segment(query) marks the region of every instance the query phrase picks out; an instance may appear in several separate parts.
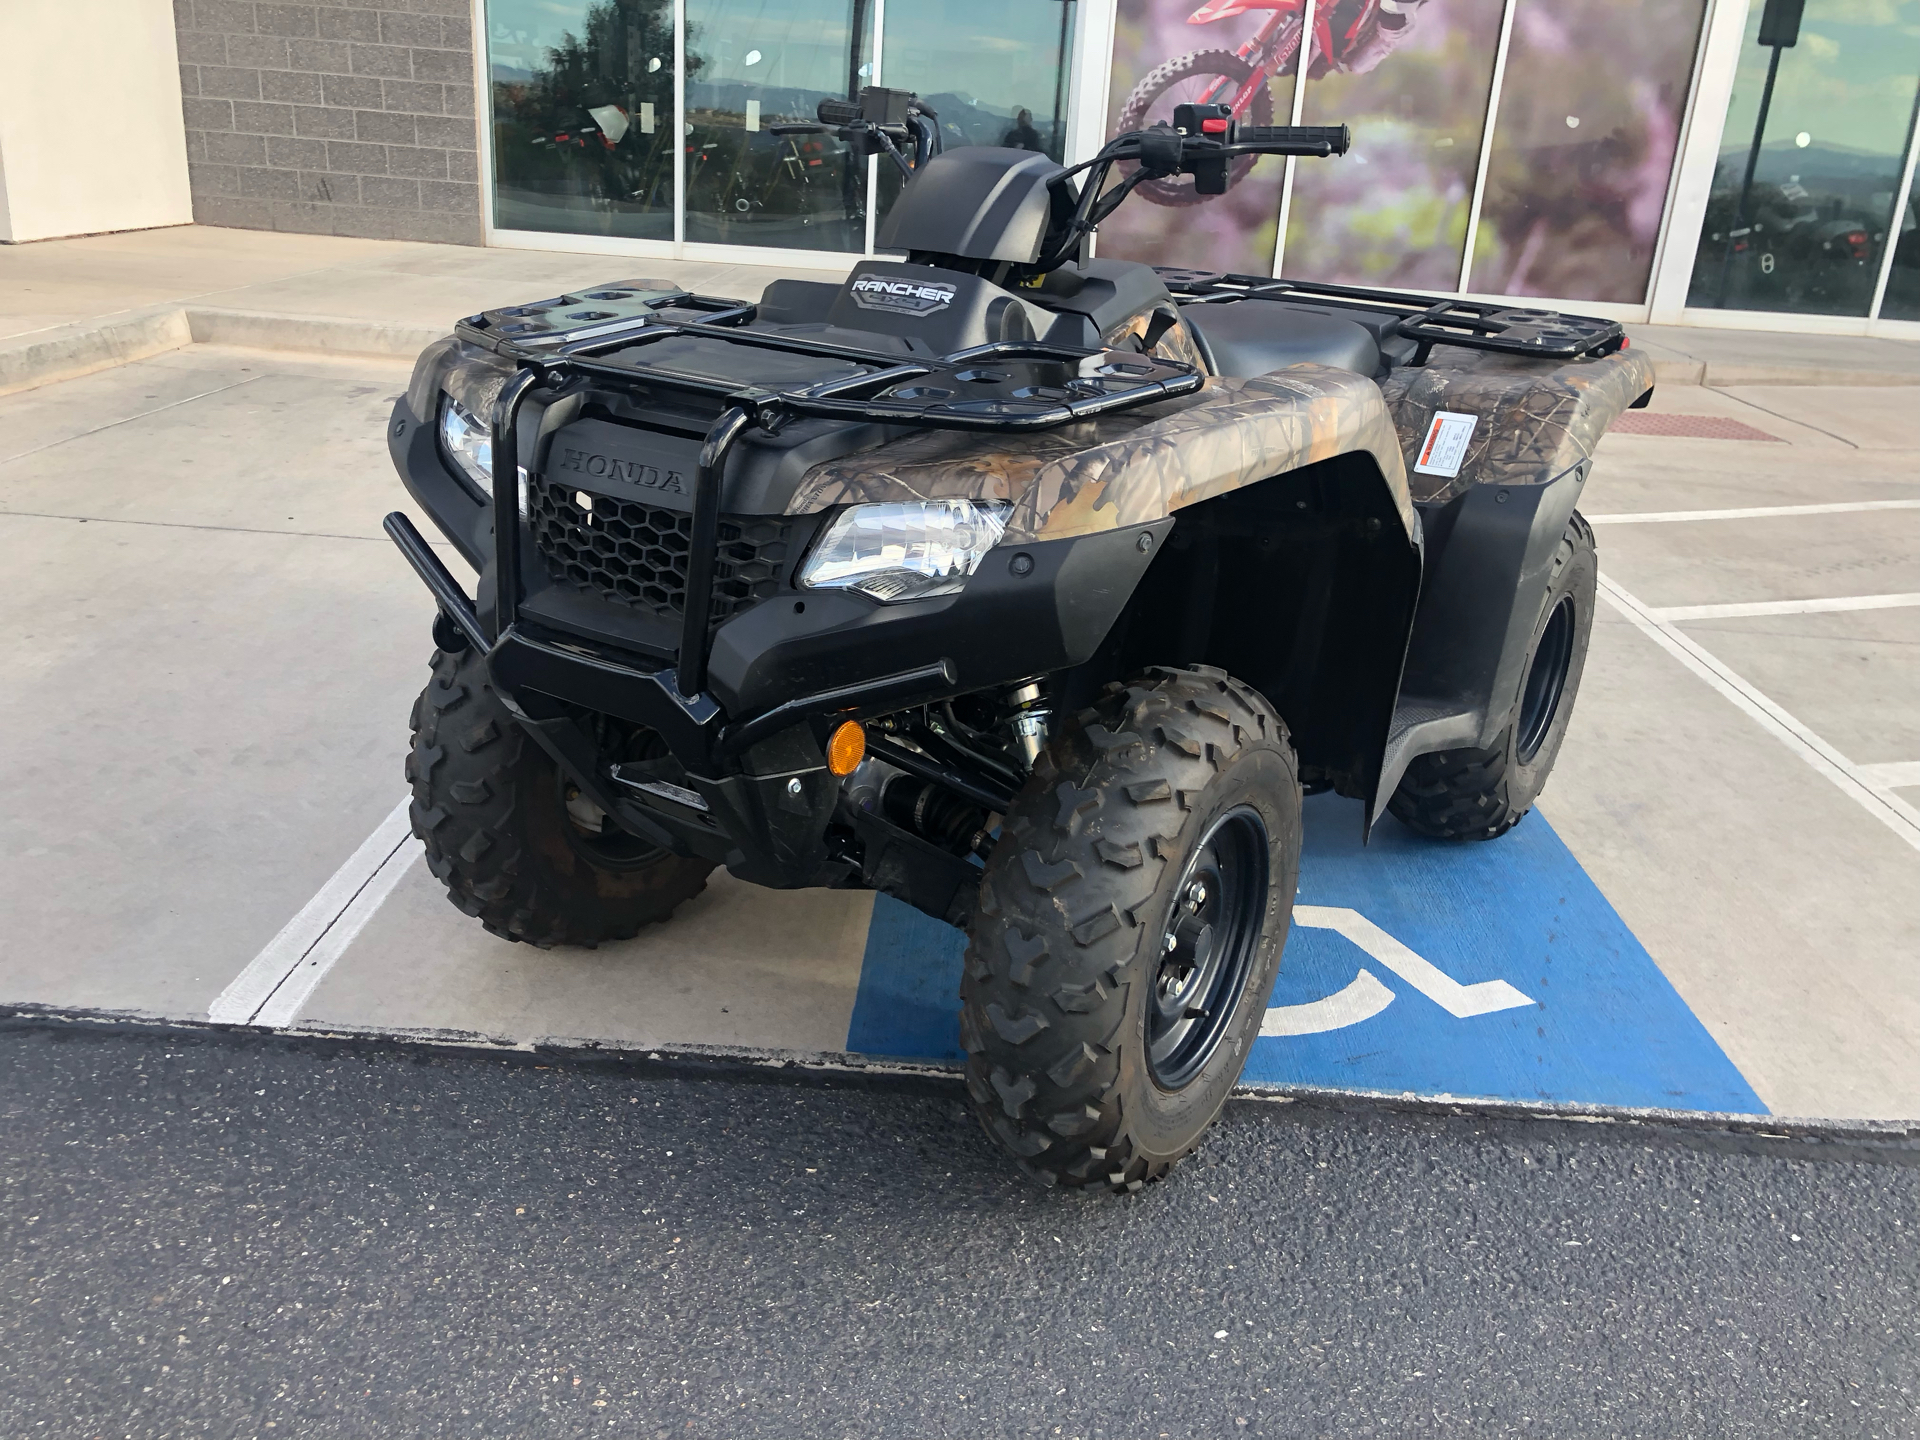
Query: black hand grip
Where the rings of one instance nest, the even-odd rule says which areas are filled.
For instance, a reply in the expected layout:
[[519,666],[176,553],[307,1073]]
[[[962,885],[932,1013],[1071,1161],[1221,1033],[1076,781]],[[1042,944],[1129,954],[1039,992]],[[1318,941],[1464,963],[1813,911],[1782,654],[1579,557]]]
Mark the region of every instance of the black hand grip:
[[828,98],[819,101],[816,111],[817,118],[822,124],[834,127],[841,127],[857,123],[862,119],[862,108],[859,103]]
[[1331,126],[1240,126],[1233,135],[1234,143],[1245,146],[1256,146],[1266,153],[1324,157],[1345,154],[1351,146],[1350,128],[1342,124]]

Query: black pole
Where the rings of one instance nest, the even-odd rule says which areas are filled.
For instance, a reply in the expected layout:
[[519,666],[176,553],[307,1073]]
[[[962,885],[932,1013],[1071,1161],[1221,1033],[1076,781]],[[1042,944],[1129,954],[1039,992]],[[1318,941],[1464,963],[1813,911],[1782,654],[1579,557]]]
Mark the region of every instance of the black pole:
[[1061,114],[1067,68],[1070,62],[1068,51],[1073,0],[1059,0],[1061,11],[1060,33],[1057,49],[1056,83],[1053,103],[1052,142],[1055,160],[1064,164],[1064,155]]
[[863,33],[866,27],[869,10],[869,0],[852,0],[847,98],[850,102],[858,100],[863,81],[860,74]]

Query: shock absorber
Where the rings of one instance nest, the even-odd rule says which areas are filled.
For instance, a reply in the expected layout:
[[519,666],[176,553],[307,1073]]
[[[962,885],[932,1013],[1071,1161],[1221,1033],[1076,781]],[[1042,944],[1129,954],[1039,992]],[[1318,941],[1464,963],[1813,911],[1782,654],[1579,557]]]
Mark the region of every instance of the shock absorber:
[[1033,766],[1050,738],[1052,711],[1048,706],[1045,688],[1039,679],[1019,683],[1005,694],[1003,700],[1012,709],[1011,726],[1015,743],[1029,768]]

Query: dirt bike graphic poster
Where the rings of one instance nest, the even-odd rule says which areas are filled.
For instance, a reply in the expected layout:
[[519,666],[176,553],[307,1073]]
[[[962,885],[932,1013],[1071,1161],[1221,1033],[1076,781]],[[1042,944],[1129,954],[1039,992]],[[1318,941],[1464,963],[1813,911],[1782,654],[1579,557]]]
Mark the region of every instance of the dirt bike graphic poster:
[[[1459,288],[1468,233],[1477,228],[1471,288],[1492,293],[1638,301],[1644,296],[1705,0],[1512,0],[1512,35],[1478,227],[1469,224],[1506,0],[1329,0],[1316,6],[1311,36],[1302,31],[1303,0],[1120,0],[1110,91],[1109,133],[1170,117],[1173,104],[1199,99],[1231,104],[1251,123],[1287,123],[1301,50],[1308,54],[1302,124],[1348,123],[1354,148],[1343,160],[1297,164],[1282,270],[1300,278],[1449,290]],[[1125,207],[1101,229],[1101,254],[1214,269],[1272,273],[1284,163],[1261,159],[1218,198],[1144,187],[1152,204]]]

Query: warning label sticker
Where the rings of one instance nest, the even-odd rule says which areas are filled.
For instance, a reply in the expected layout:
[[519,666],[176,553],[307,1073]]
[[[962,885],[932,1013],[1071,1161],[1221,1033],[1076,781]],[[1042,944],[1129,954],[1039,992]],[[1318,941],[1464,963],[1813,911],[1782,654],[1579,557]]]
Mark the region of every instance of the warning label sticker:
[[1477,423],[1477,416],[1448,412],[1435,412],[1414,467],[1415,472],[1452,478],[1457,476],[1465,459],[1467,449]]

